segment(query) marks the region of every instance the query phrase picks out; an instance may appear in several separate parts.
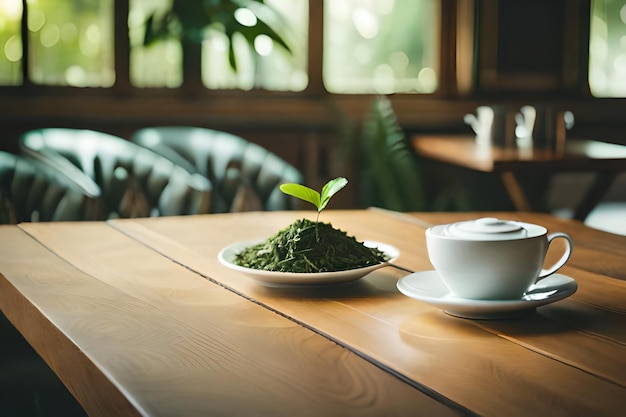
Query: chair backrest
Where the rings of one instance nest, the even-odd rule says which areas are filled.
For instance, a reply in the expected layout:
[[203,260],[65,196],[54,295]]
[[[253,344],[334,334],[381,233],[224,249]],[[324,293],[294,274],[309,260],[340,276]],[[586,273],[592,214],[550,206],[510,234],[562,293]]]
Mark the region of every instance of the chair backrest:
[[0,224],[11,224],[29,221],[71,221],[96,220],[99,202],[99,189],[85,189],[80,183],[80,178],[70,178],[44,164],[32,159],[0,151]]
[[20,139],[20,147],[23,152],[46,163],[71,176],[78,172],[84,172],[102,190],[103,208],[100,218],[161,216],[205,213],[209,211],[211,187],[210,181],[200,175],[195,175],[160,155],[120,137],[92,130],[49,128],[26,132]]
[[161,126],[141,129],[132,136],[131,140],[164,156],[189,170],[206,176],[213,185],[212,203],[211,212],[220,212],[254,210],[287,210],[297,208],[297,202],[280,191],[279,186],[284,183],[302,183],[304,179],[300,171],[273,153],[258,145],[233,134],[206,128],[178,126]]

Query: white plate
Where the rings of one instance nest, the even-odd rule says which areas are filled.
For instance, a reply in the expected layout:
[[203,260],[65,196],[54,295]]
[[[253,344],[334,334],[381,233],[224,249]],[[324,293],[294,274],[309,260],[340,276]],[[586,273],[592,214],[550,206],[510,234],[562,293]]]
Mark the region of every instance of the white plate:
[[482,300],[466,299],[453,296],[436,271],[432,270],[410,274],[399,280],[397,286],[401,293],[409,297],[428,303],[441,309],[448,314],[459,317],[475,319],[491,319],[508,318],[521,315],[533,310],[537,307],[558,301],[571,295],[577,290],[577,284],[575,280],[562,274],[554,274],[542,280],[534,286],[519,300]]
[[[230,245],[224,248],[219,252],[218,257],[219,261],[224,265],[230,268],[244,273],[256,280],[263,285],[276,287],[310,285],[323,285],[345,283],[359,279],[373,271],[382,267],[387,266],[387,262],[367,267],[343,271],[331,272],[309,273],[295,273],[268,271],[261,270],[243,267],[233,263],[236,255],[249,246],[262,242],[260,241],[251,241],[249,242],[238,242]],[[396,260],[400,253],[398,249],[390,245],[384,243],[372,241],[363,241],[365,246],[377,248],[385,253],[390,258],[388,262]]]

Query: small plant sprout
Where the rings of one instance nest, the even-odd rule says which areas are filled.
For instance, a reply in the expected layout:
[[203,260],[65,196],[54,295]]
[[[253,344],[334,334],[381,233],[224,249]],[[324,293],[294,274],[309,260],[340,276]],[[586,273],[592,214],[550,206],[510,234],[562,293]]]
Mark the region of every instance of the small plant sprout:
[[331,197],[344,187],[348,183],[347,179],[340,177],[338,177],[326,183],[322,189],[321,194],[315,190],[303,185],[292,183],[282,184],[280,188],[282,192],[313,204],[318,209],[318,220],[319,218],[319,214],[327,205]]
[[340,190],[348,183],[347,178],[339,177],[327,182],[323,187],[321,193],[306,186],[299,184],[292,183],[282,184],[280,188],[282,192],[313,204],[317,209],[317,214],[316,223],[319,222],[319,217],[320,213],[327,205],[332,196],[336,194]]

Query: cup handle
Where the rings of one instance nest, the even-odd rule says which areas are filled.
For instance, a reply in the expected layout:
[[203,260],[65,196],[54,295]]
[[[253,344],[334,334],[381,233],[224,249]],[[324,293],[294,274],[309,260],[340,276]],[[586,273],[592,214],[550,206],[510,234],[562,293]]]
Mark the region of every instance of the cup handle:
[[547,238],[548,240],[548,247],[554,239],[558,238],[562,238],[566,240],[566,250],[558,261],[548,269],[542,269],[537,281],[547,277],[553,274],[565,264],[571,255],[572,251],[573,245],[571,238],[568,234],[561,232],[551,233]]
[[464,123],[470,126],[474,132],[474,133],[479,134],[481,129],[480,124],[476,116],[472,114],[466,114],[464,117]]

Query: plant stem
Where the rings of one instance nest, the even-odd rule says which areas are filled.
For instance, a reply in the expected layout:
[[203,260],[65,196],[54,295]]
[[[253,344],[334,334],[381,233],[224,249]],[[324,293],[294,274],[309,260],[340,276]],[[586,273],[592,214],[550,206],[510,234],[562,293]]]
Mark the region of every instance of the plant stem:
[[319,237],[318,228],[320,212],[318,209],[316,220],[315,226],[315,230],[316,242],[320,243],[319,242]]

